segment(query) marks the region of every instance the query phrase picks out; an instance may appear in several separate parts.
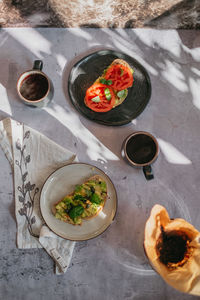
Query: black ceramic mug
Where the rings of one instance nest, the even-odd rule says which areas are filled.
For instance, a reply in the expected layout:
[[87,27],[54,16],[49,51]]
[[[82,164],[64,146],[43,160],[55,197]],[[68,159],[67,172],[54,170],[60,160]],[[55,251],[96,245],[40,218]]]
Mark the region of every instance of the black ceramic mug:
[[35,60],[32,69],[25,72],[21,74],[17,82],[17,91],[19,96],[23,102],[27,105],[34,107],[41,107],[45,106],[52,100],[54,91],[52,82],[46,74],[42,72],[43,64],[44,63],[40,60]]
[[153,172],[151,166],[152,163],[157,159],[159,152],[159,146],[157,141],[155,137],[151,134],[147,132],[143,131],[139,131],[133,133],[126,138],[123,145],[122,154],[131,165],[135,167],[141,167],[147,180],[150,180],[154,178]]

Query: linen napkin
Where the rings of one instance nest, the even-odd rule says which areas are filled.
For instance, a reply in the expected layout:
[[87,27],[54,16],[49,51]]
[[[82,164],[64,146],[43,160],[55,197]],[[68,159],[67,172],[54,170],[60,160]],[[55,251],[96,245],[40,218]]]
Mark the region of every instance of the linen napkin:
[[14,177],[15,205],[15,210],[17,226],[17,245],[19,249],[32,248],[39,248],[43,247],[55,261],[56,269],[56,274],[61,274],[65,273],[69,265],[72,255],[75,243],[61,238],[52,232],[45,224],[40,212],[39,201],[41,189],[47,177],[58,168],[72,162],[76,159],[76,155],[60,146],[48,138],[37,131],[21,123],[9,118],[0,121],[0,145],[11,165]]

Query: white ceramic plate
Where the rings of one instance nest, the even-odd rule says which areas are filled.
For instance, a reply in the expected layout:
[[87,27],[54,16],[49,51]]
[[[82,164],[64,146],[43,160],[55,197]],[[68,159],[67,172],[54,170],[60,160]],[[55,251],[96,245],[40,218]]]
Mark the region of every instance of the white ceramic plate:
[[[95,237],[99,235],[106,230],[106,229],[112,222],[115,216],[117,208],[117,196],[115,188],[109,177],[101,170],[94,166],[88,164],[80,163],[74,163],[65,166],[58,169],[48,177],[42,189],[40,197],[40,206],[42,215],[48,227],[55,233],[63,238],[71,240],[78,241],[87,240]],[[94,218],[90,220],[84,220],[81,226],[69,224],[59,220],[55,218],[53,214],[51,209],[53,204],[64,198],[65,196],[73,191],[76,184],[80,184],[87,180],[87,179],[96,174],[97,174],[103,177],[107,184],[108,192],[108,197],[104,207],[102,211]]]

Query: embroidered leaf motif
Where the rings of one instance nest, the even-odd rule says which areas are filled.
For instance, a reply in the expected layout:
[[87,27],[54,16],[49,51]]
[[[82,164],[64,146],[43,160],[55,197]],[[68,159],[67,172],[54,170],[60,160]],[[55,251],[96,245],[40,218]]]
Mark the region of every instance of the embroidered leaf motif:
[[27,191],[31,191],[34,190],[35,186],[35,184],[32,184],[31,186],[30,180],[27,184],[26,182],[25,188]]
[[21,216],[25,215],[24,214],[24,210],[22,208],[18,211]]
[[24,136],[24,140],[26,137],[28,139],[30,135],[30,131],[26,131]]
[[20,186],[18,186],[17,188],[22,194],[22,190]]
[[27,181],[26,180],[26,178],[28,174],[28,172],[25,172],[22,177],[23,182]]
[[[39,192],[39,188],[34,184],[30,184],[32,183],[28,180],[28,169],[27,165],[31,160],[31,159],[30,155],[26,153],[27,149],[27,147],[25,144],[21,145],[20,140],[19,138],[16,143],[16,147],[19,151],[20,152],[20,156],[19,160],[15,160],[16,165],[19,167],[19,171],[21,176],[21,186],[16,187],[21,194],[22,195],[18,195],[18,199],[22,206],[23,207],[18,210],[19,215],[24,216],[27,223],[27,228],[30,234],[31,235],[38,238],[38,234],[34,234],[32,227],[33,224],[36,223],[36,219],[33,215],[33,205],[35,198],[36,194]],[[23,138],[23,142],[30,137],[30,131],[26,131]]]
[[26,163],[29,163],[30,161],[30,155],[26,156],[25,160],[26,158]]
[[34,215],[31,219],[31,224],[34,224],[36,221],[36,219]]
[[19,139],[18,139],[16,143],[16,148],[19,150],[21,150],[21,145]]
[[24,207],[22,208],[18,211],[21,216],[26,215],[27,209]]
[[31,185],[30,184],[30,189],[31,191],[34,190],[35,186],[35,184]]
[[24,203],[24,199],[25,201],[24,197],[20,196],[18,196],[18,198],[19,202]]
[[29,190],[30,192],[31,188],[30,180],[27,184],[26,182],[25,188],[28,192]]

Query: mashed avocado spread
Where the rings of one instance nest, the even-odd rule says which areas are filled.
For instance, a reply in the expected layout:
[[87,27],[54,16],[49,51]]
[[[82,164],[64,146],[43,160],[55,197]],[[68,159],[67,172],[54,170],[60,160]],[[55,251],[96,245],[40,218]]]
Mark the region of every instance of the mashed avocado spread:
[[106,182],[99,176],[94,176],[86,182],[80,185],[76,185],[73,193],[67,196],[61,201],[57,204],[55,206],[56,211],[55,216],[56,218],[61,220],[72,224],[77,225],[82,223],[82,219],[85,219],[93,217],[98,214],[103,207],[105,203],[107,196],[107,189]]

